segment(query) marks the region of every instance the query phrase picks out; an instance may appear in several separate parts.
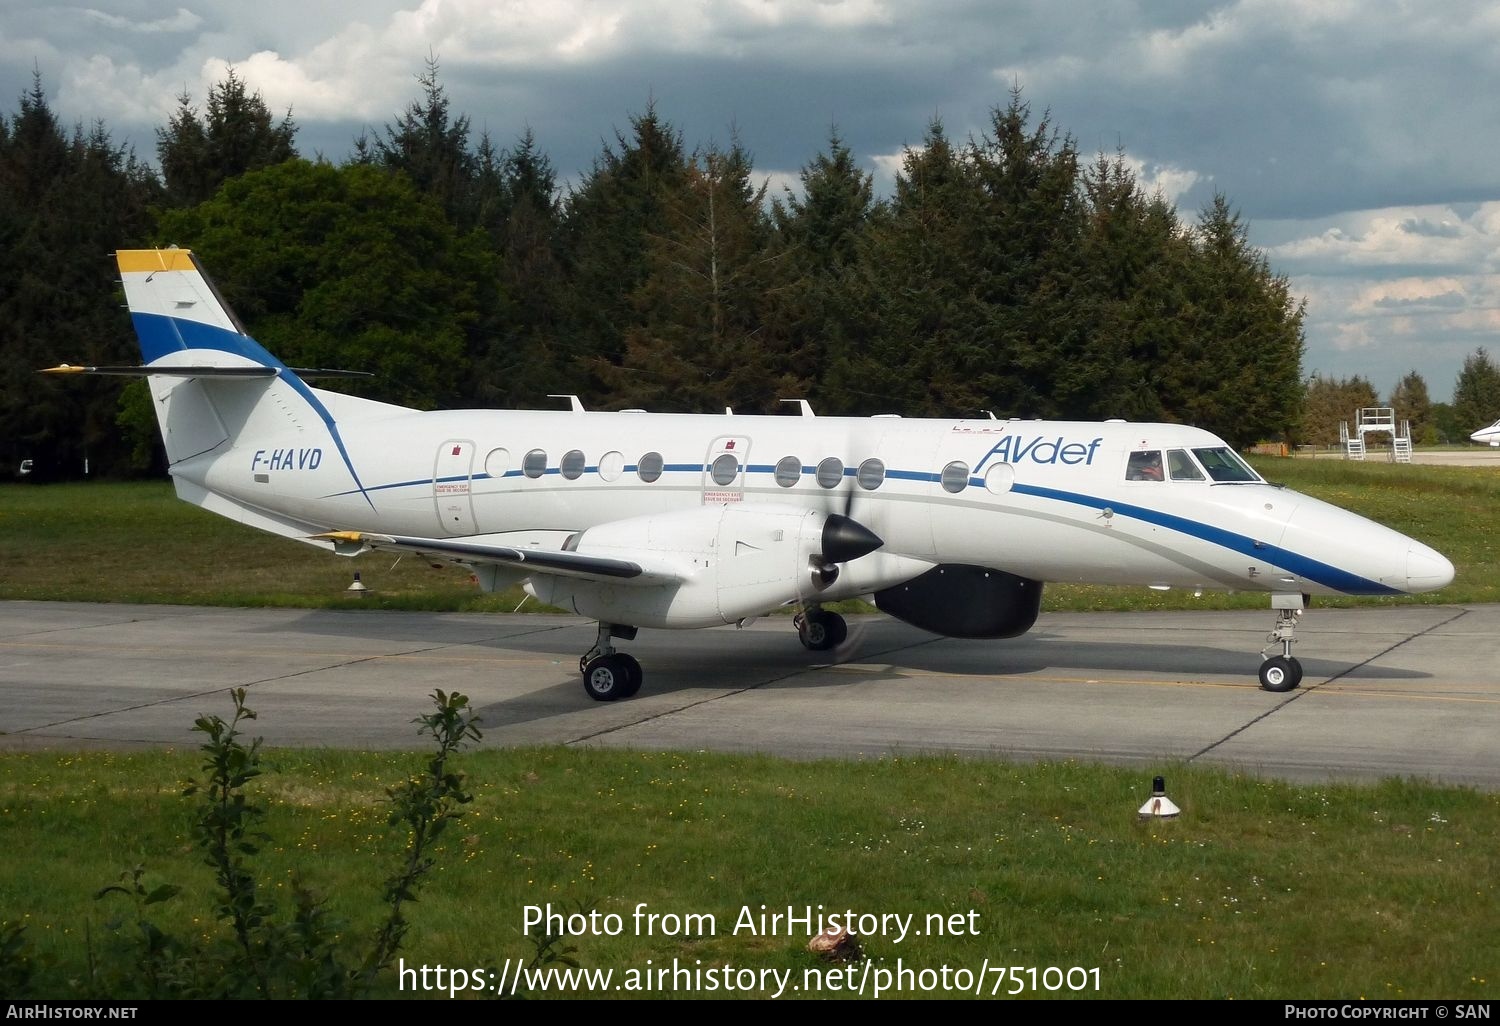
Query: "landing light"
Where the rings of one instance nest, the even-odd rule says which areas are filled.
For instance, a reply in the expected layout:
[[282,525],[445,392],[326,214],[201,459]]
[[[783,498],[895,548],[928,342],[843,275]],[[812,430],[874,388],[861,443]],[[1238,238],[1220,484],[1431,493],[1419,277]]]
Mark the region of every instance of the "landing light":
[[1174,818],[1180,814],[1180,808],[1165,795],[1164,776],[1153,777],[1152,794],[1148,801],[1139,808],[1138,815],[1142,818]]

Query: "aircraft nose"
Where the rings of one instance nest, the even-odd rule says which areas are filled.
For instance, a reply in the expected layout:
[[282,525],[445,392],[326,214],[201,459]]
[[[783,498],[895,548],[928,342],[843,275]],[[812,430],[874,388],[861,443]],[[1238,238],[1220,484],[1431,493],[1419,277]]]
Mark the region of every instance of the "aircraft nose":
[[1423,543],[1411,541],[1407,556],[1407,590],[1411,592],[1433,591],[1446,586],[1454,579],[1455,571],[1452,563],[1444,556]]

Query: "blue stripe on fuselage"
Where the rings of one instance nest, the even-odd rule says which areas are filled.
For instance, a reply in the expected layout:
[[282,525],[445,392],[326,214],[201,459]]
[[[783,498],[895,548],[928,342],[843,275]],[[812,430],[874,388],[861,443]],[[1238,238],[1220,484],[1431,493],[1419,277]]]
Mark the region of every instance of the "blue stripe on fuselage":
[[1403,594],[1400,590],[1277,546],[1264,543],[1234,532],[1157,510],[1074,492],[1017,483],[1011,487],[1013,492],[1100,509],[1108,508],[1116,513],[1182,533],[1273,564],[1314,582],[1347,594],[1386,595]]

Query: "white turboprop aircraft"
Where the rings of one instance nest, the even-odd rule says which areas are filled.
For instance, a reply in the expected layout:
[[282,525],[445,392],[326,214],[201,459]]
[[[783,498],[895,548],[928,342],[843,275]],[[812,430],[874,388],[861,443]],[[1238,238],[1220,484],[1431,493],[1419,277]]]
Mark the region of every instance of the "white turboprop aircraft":
[[1486,427],[1473,432],[1470,437],[1473,442],[1486,443],[1492,446],[1500,446],[1500,419]]
[[150,384],[178,497],[232,519],[350,556],[375,548],[408,551],[469,566],[485,590],[520,583],[532,596],[598,621],[597,642],[580,660],[584,689],[598,701],[630,697],[642,684],[640,663],[612,645],[644,628],[694,628],[743,622],[780,607],[795,606],[801,642],[822,651],[842,643],[847,628],[822,602],[872,594],[879,609],[930,632],[962,638],[1010,638],[1026,632],[1037,619],[1044,581],[1268,592],[1278,618],[1258,677],[1270,692],[1296,688],[1303,668],[1289,652],[1306,595],[1425,593],[1452,581],[1453,564],[1426,545],[1335,506],[1265,482],[1223,440],[1197,428],[1164,424],[816,417],[805,401],[796,417],[585,412],[575,396],[568,411],[416,411],[315,388],[250,338],[185,249],[121,251],[116,255],[145,364],[141,367],[55,368],[58,372],[144,375]]

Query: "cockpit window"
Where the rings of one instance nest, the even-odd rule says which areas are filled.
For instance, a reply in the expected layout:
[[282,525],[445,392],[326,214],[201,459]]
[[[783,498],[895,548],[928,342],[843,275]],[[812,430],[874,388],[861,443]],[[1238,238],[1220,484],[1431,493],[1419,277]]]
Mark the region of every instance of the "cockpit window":
[[1258,482],[1262,480],[1233,450],[1227,447],[1197,448],[1192,450],[1213,481],[1222,483],[1227,482]]
[[1126,479],[1132,481],[1163,481],[1164,477],[1160,450],[1138,451],[1131,453],[1127,466]]
[[1167,457],[1167,463],[1170,479],[1174,481],[1204,481],[1204,475],[1198,468],[1186,450],[1178,449],[1168,450]]

